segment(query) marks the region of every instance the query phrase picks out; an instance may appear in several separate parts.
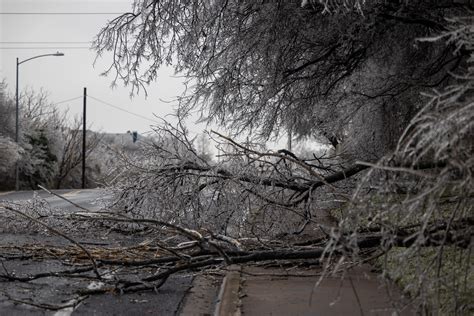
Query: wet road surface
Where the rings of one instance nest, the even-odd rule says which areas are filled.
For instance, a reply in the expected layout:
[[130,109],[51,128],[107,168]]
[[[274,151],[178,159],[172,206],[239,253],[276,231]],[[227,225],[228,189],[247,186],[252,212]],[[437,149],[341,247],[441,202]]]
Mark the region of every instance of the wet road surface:
[[[214,296],[219,280],[209,294],[207,287],[201,290],[197,285],[192,292],[194,273],[172,275],[156,292],[136,293],[120,295],[114,294],[93,295],[85,298],[77,294],[78,290],[100,286],[91,273],[90,278],[46,277],[26,282],[8,281],[1,275],[28,276],[44,272],[69,270],[75,268],[60,258],[46,258],[42,255],[35,255],[35,250],[60,248],[72,245],[70,242],[61,237],[44,232],[12,231],[0,222],[0,315],[51,315],[58,316],[81,315],[178,315],[183,308],[188,293],[210,296],[205,308],[208,312],[212,310]],[[95,244],[107,247],[120,247],[138,244],[145,237],[133,235],[125,235],[91,227],[86,234],[72,235],[76,241],[90,247]],[[0,200],[20,203],[39,197],[47,202],[52,209],[72,211],[78,209],[68,202],[44,191],[20,191],[18,192],[0,192]],[[54,192],[92,211],[99,210],[103,199],[111,198],[103,190],[55,190]],[[120,277],[134,278],[139,273],[154,273],[150,269],[143,271],[119,269],[110,273],[111,277],[116,273],[120,273]],[[79,298],[80,303],[73,308],[64,308],[57,311],[45,308],[69,305]],[[194,310],[188,304],[186,310]]]

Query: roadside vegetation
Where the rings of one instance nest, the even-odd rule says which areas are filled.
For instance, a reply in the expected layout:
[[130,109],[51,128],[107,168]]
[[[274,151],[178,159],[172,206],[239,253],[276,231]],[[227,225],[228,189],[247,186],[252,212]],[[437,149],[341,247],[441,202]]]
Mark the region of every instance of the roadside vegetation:
[[[23,190],[29,189],[38,190],[38,184],[51,189],[74,188],[81,188],[82,138],[82,122],[80,118],[69,119],[67,113],[62,112],[48,100],[47,92],[41,91],[28,91],[19,96],[20,116],[20,132],[18,145],[15,141],[15,115],[16,109],[14,97],[8,93],[7,85],[3,81],[0,86],[0,190],[11,190],[15,188],[15,172],[17,164],[19,169],[19,187]],[[88,130],[86,142],[86,187],[90,188],[107,185],[110,175],[107,171],[112,168],[123,152],[129,153],[137,150],[138,146],[132,142],[132,135],[123,135],[107,134]]]

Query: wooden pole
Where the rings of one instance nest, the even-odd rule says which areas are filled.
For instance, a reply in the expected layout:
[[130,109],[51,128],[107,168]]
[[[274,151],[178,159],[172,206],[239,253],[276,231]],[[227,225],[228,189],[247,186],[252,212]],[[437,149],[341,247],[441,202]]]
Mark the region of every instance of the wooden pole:
[[87,93],[87,89],[88,88],[84,87],[83,94],[83,133],[82,160],[82,189],[84,189],[85,188],[86,180],[85,172],[86,168],[86,107]]

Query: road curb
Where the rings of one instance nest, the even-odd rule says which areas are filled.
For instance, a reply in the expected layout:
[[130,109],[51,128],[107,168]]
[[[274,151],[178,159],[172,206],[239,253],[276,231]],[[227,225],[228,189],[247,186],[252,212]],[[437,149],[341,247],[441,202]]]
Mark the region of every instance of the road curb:
[[196,275],[194,278],[190,288],[183,299],[182,305],[177,315],[184,316],[207,315],[212,315],[219,289],[219,285],[222,284],[222,281],[205,275]]
[[241,277],[241,266],[229,265],[229,271],[224,278],[218,295],[215,310],[213,316],[241,316],[240,304],[241,305],[240,299]]

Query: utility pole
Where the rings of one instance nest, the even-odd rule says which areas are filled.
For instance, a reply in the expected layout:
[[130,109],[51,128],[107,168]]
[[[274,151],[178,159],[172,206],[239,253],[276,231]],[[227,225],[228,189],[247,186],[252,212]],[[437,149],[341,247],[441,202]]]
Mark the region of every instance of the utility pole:
[[87,93],[87,89],[88,88],[84,87],[83,94],[83,136],[82,157],[82,189],[86,188],[85,187],[86,179],[85,175],[86,163],[86,107]]
[[[19,142],[19,67],[20,63],[19,62],[19,58],[16,58],[16,99],[15,97],[16,103],[16,115],[15,136],[15,141],[18,146]],[[19,165],[18,160],[15,165],[15,190],[19,192]]]

